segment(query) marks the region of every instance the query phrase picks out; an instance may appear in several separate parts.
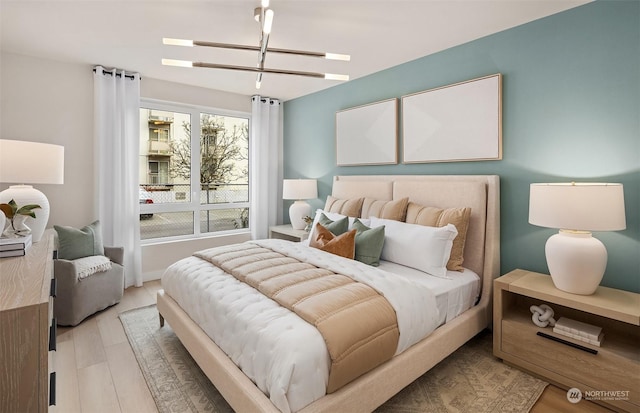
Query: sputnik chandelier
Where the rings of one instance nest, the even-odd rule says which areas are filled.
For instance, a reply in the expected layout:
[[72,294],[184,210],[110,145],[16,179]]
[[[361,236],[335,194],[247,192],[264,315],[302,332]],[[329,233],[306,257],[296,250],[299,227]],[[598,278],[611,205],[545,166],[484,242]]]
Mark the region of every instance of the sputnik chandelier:
[[163,45],[194,47],[198,46],[239,50],[258,51],[258,62],[256,67],[232,65],[169,59],[162,59],[162,65],[185,67],[197,67],[254,72],[257,73],[256,88],[260,89],[263,73],[294,75],[342,81],[349,81],[349,75],[278,69],[265,68],[264,65],[267,52],[312,57],[316,57],[334,60],[350,61],[350,55],[274,48],[269,48],[268,43],[273,23],[274,11],[269,8],[269,0],[261,0],[261,7],[254,8],[254,19],[261,24],[261,34],[258,46],[232,44],[203,41],[168,38],[163,38]]

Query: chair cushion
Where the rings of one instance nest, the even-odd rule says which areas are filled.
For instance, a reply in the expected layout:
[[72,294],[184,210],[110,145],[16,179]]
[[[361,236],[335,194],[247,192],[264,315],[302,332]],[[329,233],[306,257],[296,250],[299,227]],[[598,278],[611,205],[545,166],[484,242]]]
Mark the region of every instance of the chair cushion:
[[59,248],[58,249],[58,258],[63,259],[72,260],[85,257],[97,255],[104,255],[104,249],[102,239],[100,221],[96,221],[91,224],[79,229],[68,226],[61,226],[53,225],[58,235]]

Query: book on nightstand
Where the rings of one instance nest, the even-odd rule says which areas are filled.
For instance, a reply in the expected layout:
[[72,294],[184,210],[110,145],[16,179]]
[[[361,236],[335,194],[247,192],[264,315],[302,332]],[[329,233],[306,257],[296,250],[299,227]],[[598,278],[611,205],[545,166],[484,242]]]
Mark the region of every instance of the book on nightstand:
[[11,257],[24,256],[27,250],[31,247],[32,243],[32,238],[31,234],[27,234],[29,235],[19,237],[11,238],[0,238],[0,258]]
[[601,346],[604,336],[601,327],[595,326],[585,323],[561,317],[556,323],[553,329],[554,332],[565,336],[597,346]]

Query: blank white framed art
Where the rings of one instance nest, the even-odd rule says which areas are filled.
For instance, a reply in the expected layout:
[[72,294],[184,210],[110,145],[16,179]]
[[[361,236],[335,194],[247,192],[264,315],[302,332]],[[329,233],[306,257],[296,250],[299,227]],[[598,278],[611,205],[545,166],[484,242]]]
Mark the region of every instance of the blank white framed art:
[[390,99],[343,110],[336,112],[336,158],[338,166],[372,165],[379,164],[397,164],[398,160],[397,140],[398,130],[398,98]]
[[403,163],[416,163],[496,160],[502,159],[501,94],[501,73],[407,95],[402,97],[403,135]]

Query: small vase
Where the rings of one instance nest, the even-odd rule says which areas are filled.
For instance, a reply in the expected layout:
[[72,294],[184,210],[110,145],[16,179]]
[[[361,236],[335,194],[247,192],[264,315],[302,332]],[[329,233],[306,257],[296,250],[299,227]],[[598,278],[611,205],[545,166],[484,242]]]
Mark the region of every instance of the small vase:
[[25,221],[28,217],[25,215],[18,215],[10,219],[9,223],[3,233],[3,236],[13,238],[18,237],[25,236],[31,233],[31,229],[27,226]]

